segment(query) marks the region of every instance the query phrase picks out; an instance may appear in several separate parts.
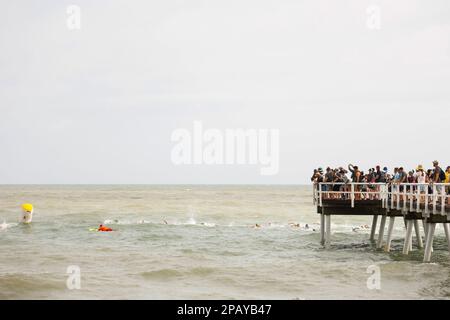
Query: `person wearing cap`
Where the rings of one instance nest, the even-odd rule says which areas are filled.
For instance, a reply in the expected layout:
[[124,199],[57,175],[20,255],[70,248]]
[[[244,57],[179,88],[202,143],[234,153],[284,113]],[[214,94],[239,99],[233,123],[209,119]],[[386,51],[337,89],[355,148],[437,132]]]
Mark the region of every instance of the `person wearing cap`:
[[[425,194],[428,182],[428,177],[424,170],[423,165],[419,165],[417,168],[415,175],[416,181],[419,185],[418,187],[419,189],[420,194]],[[425,199],[424,195],[420,197],[420,202],[423,203]]]

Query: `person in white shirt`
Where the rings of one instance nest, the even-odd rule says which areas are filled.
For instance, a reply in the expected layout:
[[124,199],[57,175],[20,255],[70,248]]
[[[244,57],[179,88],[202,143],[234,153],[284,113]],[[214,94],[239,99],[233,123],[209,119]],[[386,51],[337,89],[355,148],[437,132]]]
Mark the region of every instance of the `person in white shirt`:
[[[426,193],[427,184],[428,184],[427,178],[428,178],[427,174],[425,173],[422,165],[419,165],[417,169],[417,171],[415,175],[417,183],[419,184],[419,191],[421,195]],[[421,196],[420,199],[421,203],[424,202],[424,196]]]

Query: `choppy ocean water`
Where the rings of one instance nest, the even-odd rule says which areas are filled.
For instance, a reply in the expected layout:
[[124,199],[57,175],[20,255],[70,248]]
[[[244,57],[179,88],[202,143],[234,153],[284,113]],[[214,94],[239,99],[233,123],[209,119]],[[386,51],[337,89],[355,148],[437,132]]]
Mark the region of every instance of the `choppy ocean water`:
[[[415,249],[407,258],[400,253],[403,245],[404,225],[400,219],[396,224],[392,253],[377,251],[369,240],[370,229],[360,227],[371,224],[370,217],[332,217],[332,247],[328,251],[320,246],[319,217],[315,212],[311,197],[312,189],[308,186],[0,186],[0,299],[426,299],[450,297],[450,260],[443,231],[438,228],[432,264],[422,264],[423,252]],[[34,223],[30,226],[17,224],[21,205],[24,201],[35,205]],[[81,290],[69,290],[66,283],[68,266],[79,266],[81,274]],[[378,266],[381,272],[380,290],[370,290],[367,285],[369,266]],[[101,233],[88,231],[102,223],[116,230],[111,233]]]

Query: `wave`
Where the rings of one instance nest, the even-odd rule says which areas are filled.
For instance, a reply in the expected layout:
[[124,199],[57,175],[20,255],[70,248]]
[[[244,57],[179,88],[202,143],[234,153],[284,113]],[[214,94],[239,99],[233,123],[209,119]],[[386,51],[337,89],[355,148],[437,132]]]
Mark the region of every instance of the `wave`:
[[[267,230],[287,230],[307,232],[320,232],[320,223],[290,222],[266,222],[262,223],[258,222],[252,223],[236,223],[235,221],[220,223],[208,221],[200,222],[192,215],[185,220],[176,220],[164,219],[157,221],[142,220],[138,219],[134,220],[130,219],[107,219],[102,223],[105,225],[118,225],[131,226],[144,225],[167,226],[191,226],[211,228],[246,228],[258,230],[264,229]],[[363,225],[347,224],[333,224],[331,226],[333,233],[360,233],[365,234],[371,232],[371,226],[367,224]],[[402,232],[404,228],[398,226],[394,228],[394,232]]]
[[293,230],[297,230],[313,232],[320,231],[320,225],[313,223],[274,223],[270,222],[266,223],[241,223],[239,224],[232,222],[222,224],[213,222],[198,222],[195,218],[191,217],[185,221],[173,220],[150,221],[144,220],[114,219],[107,219],[102,223],[105,225],[118,225],[133,226],[149,224],[147,225],[184,226],[191,226],[213,228],[247,228],[254,229]]
[[102,223],[105,225],[130,225],[149,224],[155,224],[154,222],[143,220],[127,220],[111,219],[107,219]]
[[19,225],[18,223],[6,223],[5,221],[1,224],[0,225],[0,231],[4,231],[10,228],[15,227]]
[[165,220],[157,221],[138,220],[116,219],[108,219],[104,220],[103,224],[106,225],[140,225],[144,224],[159,225],[176,225],[174,226],[190,225],[210,227],[214,227],[218,225],[217,224],[209,222],[198,222],[193,218],[189,218],[187,221],[183,222],[177,221],[173,221],[169,222]]
[[103,225],[136,225],[147,224],[156,225],[179,226],[196,226],[207,227],[214,228],[212,227],[243,228],[249,228],[284,229],[288,228],[297,229],[295,228],[308,230],[309,229],[314,229],[318,228],[313,224],[295,223],[273,223],[237,224],[234,222],[224,224],[220,224],[212,222],[197,222],[194,218],[190,218],[186,221],[169,221],[165,220],[157,221],[117,219],[108,219],[104,220]]
[[162,279],[164,280],[170,278],[177,278],[182,276],[182,273],[176,270],[172,269],[162,269],[158,270],[142,272],[140,275],[147,279]]
[[173,278],[178,278],[186,276],[206,276],[215,273],[217,270],[217,268],[205,267],[196,267],[191,269],[185,270],[178,270],[166,268],[157,270],[147,271],[140,273],[141,276],[147,279],[156,280],[165,280]]
[[31,294],[38,292],[47,292],[50,290],[65,290],[65,279],[55,277],[48,273],[39,274],[15,273],[8,274],[4,274],[0,275],[0,288],[3,288],[0,292],[0,299],[26,299]]

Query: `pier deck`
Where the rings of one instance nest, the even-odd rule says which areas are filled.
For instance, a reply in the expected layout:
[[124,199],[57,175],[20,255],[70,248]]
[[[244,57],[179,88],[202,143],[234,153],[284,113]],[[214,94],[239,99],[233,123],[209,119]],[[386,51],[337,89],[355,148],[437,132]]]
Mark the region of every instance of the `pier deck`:
[[[450,184],[435,184],[430,187],[418,184],[404,184],[400,187],[387,184],[371,184],[369,189],[367,184],[356,183],[346,184],[319,183],[314,185],[314,203],[317,207],[317,213],[321,215],[321,242],[326,248],[330,248],[331,238],[331,216],[335,215],[340,216],[346,215],[367,216],[373,217],[370,239],[374,242],[379,215],[381,219],[377,243],[377,248],[381,249],[385,242],[384,251],[390,252],[393,229],[396,218],[404,218],[406,230],[403,253],[408,254],[412,249],[412,237],[414,228],[418,248],[422,250],[424,246],[418,222],[422,221],[425,238],[424,262],[430,262],[435,229],[437,223],[443,224],[450,251],[450,197],[446,192],[450,186]],[[387,217],[389,221],[386,242],[384,239],[384,235]],[[340,191],[331,191],[335,185],[340,185]],[[420,190],[426,190],[422,194]]]

